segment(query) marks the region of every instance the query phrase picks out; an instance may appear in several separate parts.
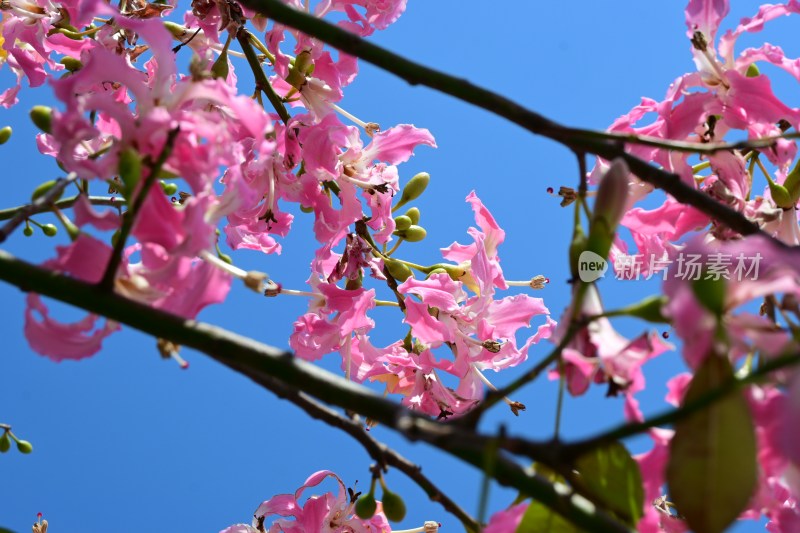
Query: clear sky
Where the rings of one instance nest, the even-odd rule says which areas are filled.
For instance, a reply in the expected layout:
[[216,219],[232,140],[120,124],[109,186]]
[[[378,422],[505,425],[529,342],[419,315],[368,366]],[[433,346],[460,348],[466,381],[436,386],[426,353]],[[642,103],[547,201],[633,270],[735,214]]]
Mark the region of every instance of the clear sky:
[[[188,372],[158,358],[154,340],[128,328],[108,339],[102,352],[89,360],[57,364],[30,351],[22,335],[24,294],[0,283],[0,418],[36,447],[26,456],[13,452],[0,456],[0,526],[24,532],[42,511],[56,533],[195,531],[215,532],[235,522],[248,522],[257,504],[275,494],[293,492],[309,474],[324,468],[337,472],[347,484],[368,482],[369,457],[355,442],[202,355],[187,350]],[[372,40],[417,60],[480,83],[565,124],[603,129],[646,96],[661,99],[673,78],[694,69],[684,23],[683,2],[497,2],[411,0],[402,19]],[[342,106],[360,118],[388,127],[404,122],[431,129],[440,148],[422,148],[400,170],[402,182],[422,170],[430,173],[433,181],[418,204],[429,237],[420,244],[403,244],[412,258],[428,264],[439,259],[439,248],[465,239],[474,219],[464,199],[473,188],[509,235],[499,252],[507,279],[524,279],[542,273],[553,282],[538,293],[558,319],[569,297],[567,258],[572,210],[563,210],[545,188],[576,184],[578,167],[568,151],[468,105],[424,88],[415,88],[362,62],[359,78],[347,91]],[[0,125],[12,124],[16,133],[0,151],[2,207],[25,203],[36,184],[59,175],[51,159],[38,155],[27,113],[32,105],[50,102],[48,89],[25,92],[17,108],[0,112]],[[235,284],[227,303],[205,310],[200,318],[284,349],[295,318],[307,308],[301,298],[263,299]],[[477,514],[480,473],[423,445],[410,445],[380,426],[372,433],[424,466],[424,472],[469,511]],[[298,214],[281,256],[235,253],[236,264],[266,271],[286,287],[302,289],[314,248],[308,215]],[[545,438],[553,433],[556,388],[542,379],[514,397],[529,407],[518,419],[501,407],[484,425],[488,431],[505,422],[512,432]],[[566,437],[586,436],[621,419],[621,400],[603,400],[603,389],[566,402],[563,425]],[[443,522],[445,532],[461,530],[460,525],[397,471],[386,478],[391,489],[404,495],[409,511],[402,527],[415,527],[430,519]],[[665,380],[682,368],[678,353],[667,353],[644,368],[650,387],[641,396],[646,414],[664,409]],[[607,307],[617,307],[658,291],[657,285],[604,280],[599,284]],[[53,241],[38,234],[30,239],[14,235],[3,248],[36,263],[52,256]],[[775,21],[764,35],[794,58],[800,55],[797,17]],[[376,344],[386,344],[398,338],[401,315],[394,308],[376,310]],[[796,86],[783,74],[775,74],[776,91],[791,107],[800,107]],[[725,27],[756,12],[757,2],[737,1]],[[515,494],[493,486],[490,511],[505,507]],[[544,356],[551,346],[543,344],[530,352],[533,361]],[[622,332],[639,333],[645,324],[622,323]],[[510,371],[492,377],[499,386],[519,373]],[[338,368],[339,355],[331,354],[322,363],[330,369]],[[743,46],[764,42],[759,35],[741,40]],[[645,440],[630,443],[633,451],[644,451]],[[762,526],[747,525],[736,531],[762,530]]]

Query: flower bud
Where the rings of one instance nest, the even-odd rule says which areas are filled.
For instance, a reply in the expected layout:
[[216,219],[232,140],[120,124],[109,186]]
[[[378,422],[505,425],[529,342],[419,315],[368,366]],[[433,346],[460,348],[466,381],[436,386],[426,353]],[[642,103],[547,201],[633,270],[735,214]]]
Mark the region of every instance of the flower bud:
[[587,238],[583,230],[580,225],[577,225],[573,233],[573,237],[569,249],[569,257],[572,279],[578,279],[579,275],[578,268],[580,261],[580,256],[587,248]]
[[422,227],[415,225],[411,225],[408,229],[399,232],[395,232],[395,234],[401,237],[410,242],[417,242],[421,241],[425,238],[427,234],[426,230]]
[[389,259],[385,259],[384,264],[389,272],[396,280],[400,281],[404,281],[412,276],[412,272],[410,268],[405,264],[399,261]]
[[17,448],[20,453],[27,454],[31,453],[33,451],[33,447],[31,443],[25,440],[17,440]]
[[7,126],[0,129],[0,145],[5,144],[10,138],[12,134],[12,128],[9,126]]
[[210,72],[213,79],[219,79],[226,80],[229,73],[229,69],[227,49],[224,49],[215,61],[211,68]]
[[11,445],[9,436],[7,431],[5,431],[1,437],[0,435],[0,453],[5,453],[9,451]]
[[597,192],[587,245],[587,249],[597,254],[605,259],[608,255],[618,225],[627,207],[628,197],[629,168],[623,159],[619,158],[612,161],[611,166],[600,182]]
[[[795,205],[800,197],[800,159],[793,169],[789,173],[784,181],[783,186],[786,190],[789,196],[788,203],[790,207]],[[774,200],[776,196],[772,192],[772,185],[770,184],[771,193]]]
[[410,217],[402,215],[395,218],[395,222],[396,230],[401,231],[407,230],[412,224],[412,221]]
[[412,224],[418,225],[420,220],[420,216],[421,214],[419,209],[415,207],[411,207],[404,215],[411,219]]
[[372,492],[359,497],[355,505],[355,512],[358,517],[365,520],[372,518],[377,510],[377,503]]
[[385,488],[384,489],[382,500],[382,505],[385,516],[391,521],[396,522],[402,521],[406,514],[406,507],[401,497]]
[[394,210],[419,197],[426,189],[430,180],[430,174],[422,172],[411,178],[403,189],[400,199],[393,209]]
[[44,234],[49,237],[52,237],[56,235],[58,231],[58,229],[55,225],[51,224],[45,224],[41,226],[41,228]]
[[60,62],[65,67],[67,71],[71,72],[75,72],[79,70],[83,67],[83,63],[79,60],[68,56],[61,59]]
[[313,71],[313,66],[314,66],[310,51],[306,50],[301,51],[295,59],[294,64],[290,66],[288,74],[286,78],[286,82],[297,90],[300,90],[306,82],[306,75]]
[[165,195],[171,196],[177,193],[178,189],[177,185],[173,183],[168,183],[163,180],[160,180],[160,185]]
[[32,108],[30,112],[30,116],[33,123],[42,131],[46,133],[51,133],[52,129],[52,108],[45,106],[37,105]]
[[636,317],[654,323],[668,323],[671,321],[663,315],[662,308],[666,305],[667,301],[666,296],[651,296],[631,306],[627,307],[623,310],[625,315]]
[[[35,200],[43,196],[53,188],[51,187],[56,186],[57,180],[49,180],[42,183],[34,189],[34,190],[30,199]],[[61,193],[53,200],[55,201],[61,197]]]
[[749,78],[757,77],[761,74],[760,73],[759,69],[755,63],[751,63],[748,67],[746,71],[745,76]]
[[139,153],[131,147],[127,147],[119,153],[119,165],[118,169],[120,177],[126,189],[126,194],[132,194],[141,178],[142,170],[142,162]]
[[32,227],[30,226],[26,226],[23,230],[23,235],[27,237],[29,237],[33,235],[34,231]]

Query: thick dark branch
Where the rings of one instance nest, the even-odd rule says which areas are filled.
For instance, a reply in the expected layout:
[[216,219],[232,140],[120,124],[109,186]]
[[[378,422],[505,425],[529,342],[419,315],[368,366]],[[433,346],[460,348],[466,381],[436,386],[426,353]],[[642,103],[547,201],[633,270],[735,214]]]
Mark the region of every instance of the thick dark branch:
[[293,403],[313,418],[320,420],[333,427],[340,429],[352,437],[362,445],[367,453],[382,467],[391,466],[402,472],[422,488],[431,500],[440,503],[444,509],[460,520],[466,531],[473,533],[479,533],[481,528],[477,521],[472,517],[422,473],[422,468],[407,459],[389,447],[373,438],[362,425],[344,416],[327,406],[315,400],[306,393],[287,386],[275,379],[269,379],[262,376],[257,382],[280,397]]
[[[759,227],[740,213],[718,202],[704,193],[682,182],[679,176],[655,167],[625,152],[625,144],[640,140],[627,134],[608,133],[565,127],[503,96],[459,78],[425,66],[378,46],[334,25],[285,5],[281,0],[241,0],[242,4],[280,23],[296,28],[333,46],[342,51],[360,58],[398,76],[413,85],[424,85],[496,114],[536,134],[542,135],[565,145],[577,152],[591,153],[608,160],[623,156],[633,173],[643,180],[669,193],[680,202],[694,207],[743,235],[764,234]],[[715,146],[708,150],[698,150],[688,144],[660,140],[659,144],[675,149],[704,152],[725,149],[724,146]],[[650,138],[646,144],[652,144],[657,141]]]
[[[214,326],[178,317],[128,299],[95,285],[80,281],[19,260],[0,250],[0,278],[26,291],[32,291],[107,317],[150,334],[200,351],[258,383],[264,380],[278,380],[286,386],[305,391],[322,401],[363,414],[397,431],[410,440],[421,440],[447,452],[480,469],[484,466],[484,451],[496,437],[488,437],[439,423],[383,398],[369,390],[295,357],[291,354]],[[528,474],[520,465],[503,456],[499,456],[493,477],[499,482],[515,488],[548,506],[571,522],[588,530],[602,532],[628,532],[628,528],[587,502],[582,504],[578,496],[560,489],[546,479]],[[543,444],[536,457],[546,464],[552,464],[548,444]],[[535,449],[537,443],[527,442],[527,452]]]

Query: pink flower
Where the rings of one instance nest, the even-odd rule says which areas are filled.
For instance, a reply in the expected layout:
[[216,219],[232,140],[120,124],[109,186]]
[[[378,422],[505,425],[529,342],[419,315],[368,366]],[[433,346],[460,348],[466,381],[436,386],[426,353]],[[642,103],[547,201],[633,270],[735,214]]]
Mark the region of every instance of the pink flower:
[[[372,519],[363,520],[354,515],[355,499],[339,477],[331,471],[324,470],[312,474],[294,494],[285,494],[277,495],[261,503],[255,511],[253,520],[251,525],[238,524],[225,529],[220,533],[250,533],[267,531],[274,533],[390,533],[391,529],[380,505]],[[335,479],[338,484],[338,493],[328,492],[322,495],[309,497],[303,504],[300,500],[305,490],[318,485],[329,477]],[[279,516],[270,523],[267,519],[274,515]]]

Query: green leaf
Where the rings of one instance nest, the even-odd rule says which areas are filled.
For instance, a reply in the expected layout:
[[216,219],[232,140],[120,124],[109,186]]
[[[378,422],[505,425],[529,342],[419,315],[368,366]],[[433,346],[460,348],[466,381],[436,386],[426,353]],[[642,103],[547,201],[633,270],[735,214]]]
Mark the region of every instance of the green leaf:
[[578,474],[574,481],[576,485],[581,487],[593,501],[634,527],[643,515],[644,497],[643,483],[638,465],[624,446],[619,443],[614,443],[609,446],[593,450],[578,458],[575,464]]
[[[676,423],[666,475],[671,499],[692,530],[698,533],[721,533],[735,520],[747,504],[752,494],[757,480],[756,443],[751,414],[744,396],[740,391],[734,391],[715,403]],[[685,396],[685,403],[689,403],[718,388],[733,377],[733,369],[727,358],[711,354],[697,371]]]
[[518,533],[581,533],[581,529],[575,526],[539,502],[533,501],[528,507],[516,531]]

